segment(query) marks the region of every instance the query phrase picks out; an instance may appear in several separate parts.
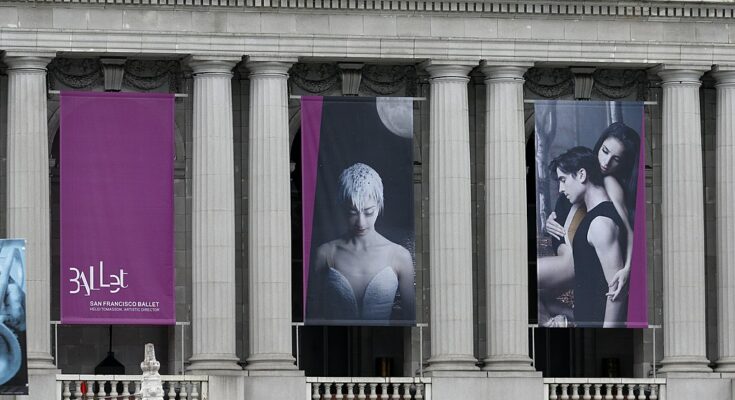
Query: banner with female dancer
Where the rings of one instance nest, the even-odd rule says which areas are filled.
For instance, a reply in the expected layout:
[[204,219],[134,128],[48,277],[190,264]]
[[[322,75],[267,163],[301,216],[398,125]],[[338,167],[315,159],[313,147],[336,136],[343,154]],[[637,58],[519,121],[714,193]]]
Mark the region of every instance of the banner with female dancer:
[[647,328],[646,258],[644,105],[640,102],[539,101],[535,103],[537,260],[538,304],[538,324],[545,327],[612,327]]
[[413,172],[413,103],[411,98],[301,97],[303,216],[303,254],[304,322],[311,325],[346,325],[361,326],[414,325],[415,321]]

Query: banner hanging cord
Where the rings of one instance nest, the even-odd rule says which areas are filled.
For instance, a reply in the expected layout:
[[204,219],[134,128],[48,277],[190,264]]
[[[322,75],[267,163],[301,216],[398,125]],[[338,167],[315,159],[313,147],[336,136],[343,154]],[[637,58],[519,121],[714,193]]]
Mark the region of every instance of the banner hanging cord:
[[[177,98],[184,98],[189,97],[189,95],[185,93],[174,93],[174,97]],[[48,93],[50,95],[60,95],[62,91],[58,90],[49,90]],[[137,92],[101,92],[104,93],[139,93]],[[83,92],[81,91],[71,91],[74,92]],[[82,91],[85,92],[89,92],[91,91]],[[97,91],[92,91],[92,92],[96,92],[97,94]]]
[[[414,101],[425,101],[428,99],[425,97],[403,97],[399,96],[395,98],[406,98],[411,99]],[[291,95],[290,94],[289,99],[294,100],[298,100],[302,98],[303,97],[308,97],[310,96]],[[358,98],[362,98],[359,96],[334,96],[337,97]]]
[[[556,100],[536,99],[527,99],[523,101],[526,104],[534,104],[539,102],[554,101],[558,101]],[[642,101],[643,105],[649,106],[658,105],[658,101]],[[636,101],[631,101],[628,103],[634,103],[638,101]],[[608,100],[599,100],[602,101],[610,101]]]

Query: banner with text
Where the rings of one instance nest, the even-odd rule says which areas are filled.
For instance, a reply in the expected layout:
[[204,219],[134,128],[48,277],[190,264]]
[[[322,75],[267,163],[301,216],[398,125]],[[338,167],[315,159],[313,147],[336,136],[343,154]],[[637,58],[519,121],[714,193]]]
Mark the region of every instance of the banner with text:
[[535,106],[536,173],[538,324],[544,327],[606,327],[647,328],[646,257],[644,104],[640,102],[552,101],[536,101]]
[[146,324],[159,325],[175,323],[173,268],[173,163],[174,95],[170,94],[61,92],[60,164],[61,176],[61,322],[67,324]]
[[28,395],[28,387],[26,327],[26,255],[25,240],[19,239],[0,239],[0,395]]
[[413,169],[413,98],[301,97],[304,279],[304,301],[305,323],[313,325],[415,325]]

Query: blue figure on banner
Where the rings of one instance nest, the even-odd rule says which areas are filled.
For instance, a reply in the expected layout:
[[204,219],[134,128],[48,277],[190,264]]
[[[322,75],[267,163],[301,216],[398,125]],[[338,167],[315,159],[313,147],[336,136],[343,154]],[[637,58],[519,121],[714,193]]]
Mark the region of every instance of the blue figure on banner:
[[19,377],[24,358],[24,343],[26,326],[25,317],[25,271],[24,240],[0,240],[0,394],[27,394],[25,387],[25,382],[11,382],[19,379],[25,381],[25,376]]
[[317,320],[351,322],[356,324],[384,322],[390,320],[414,320],[414,294],[413,260],[409,251],[380,234],[375,228],[376,221],[384,206],[382,179],[374,169],[364,163],[356,163],[342,171],[339,180],[338,208],[344,212],[347,224],[346,233],[339,238],[320,245],[317,249],[313,268],[315,285],[310,287],[309,318]]

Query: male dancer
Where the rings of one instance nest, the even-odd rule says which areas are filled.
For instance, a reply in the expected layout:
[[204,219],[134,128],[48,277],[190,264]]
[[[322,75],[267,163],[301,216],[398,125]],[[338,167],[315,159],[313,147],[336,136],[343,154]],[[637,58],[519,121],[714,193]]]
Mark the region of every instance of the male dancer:
[[559,182],[559,192],[573,204],[584,205],[588,211],[578,227],[572,243],[572,250],[574,262],[574,318],[576,326],[597,327],[625,327],[627,315],[627,298],[612,301],[606,294],[616,272],[624,267],[624,250],[628,239],[621,219],[605,189],[598,159],[590,149],[582,146],[570,149],[550,162],[549,169]]

